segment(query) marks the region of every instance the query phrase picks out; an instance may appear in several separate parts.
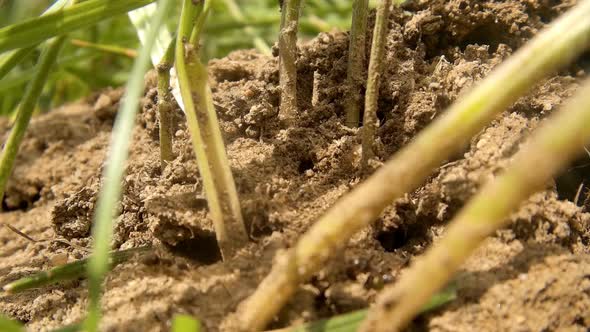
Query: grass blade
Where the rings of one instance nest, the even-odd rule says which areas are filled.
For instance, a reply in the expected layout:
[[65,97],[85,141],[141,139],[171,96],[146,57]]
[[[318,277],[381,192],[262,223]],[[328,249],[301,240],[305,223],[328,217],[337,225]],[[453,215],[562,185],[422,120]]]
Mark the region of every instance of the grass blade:
[[100,303],[101,285],[109,266],[109,250],[111,243],[114,213],[121,194],[121,183],[124,171],[124,164],[127,158],[136,113],[143,90],[143,77],[150,64],[150,55],[151,49],[155,42],[157,34],[172,6],[172,0],[159,0],[159,10],[153,19],[146,41],[135,62],[128,82],[126,86],[126,93],[116,119],[111,140],[109,154],[104,177],[103,187],[99,195],[92,233],[94,241],[94,249],[88,265],[90,303],[89,315],[85,323],[86,330],[90,332],[96,332],[100,316]]
[[559,111],[548,118],[514,157],[511,165],[500,175],[486,184],[475,197],[471,199],[451,222],[444,236],[420,258],[402,276],[398,283],[383,290],[361,331],[374,331],[381,332],[401,330],[413,317],[422,303],[447,282],[476,248],[490,235],[507,224],[510,213],[516,210],[522,202],[535,192],[542,189],[551,178],[577,156],[583,152],[584,146],[590,139],[590,79],[586,79],[584,84],[570,101]]
[[146,5],[156,0],[90,0],[79,4],[76,4],[60,11],[12,25],[0,29],[0,53],[13,49],[32,46],[50,38],[68,33],[74,30],[94,25],[102,20],[110,18],[116,15],[127,13],[129,11]]
[[[9,52],[9,53],[0,55],[0,80],[13,68],[17,65],[28,55],[37,47],[35,46],[28,47]],[[42,12],[42,16],[50,14],[57,12],[62,9],[67,5],[73,1],[71,0],[58,0],[43,13]]]
[[[214,224],[218,243],[224,260],[230,258],[240,248],[247,243],[248,239],[241,213],[237,192],[227,157],[208,82],[208,76],[206,68],[199,60],[198,47],[187,41],[192,39],[198,43],[199,33],[208,11],[209,0],[196,7],[191,0],[184,0],[176,47],[176,65],[182,98],[199,170],[203,181],[211,218]],[[197,19],[193,29],[193,19],[198,12]]]
[[431,174],[433,170],[458,150],[497,115],[548,74],[570,62],[590,46],[590,0],[583,0],[551,24],[494,71],[462,97],[428,127],[417,135],[412,142],[398,152],[370,177],[336,202],[299,240],[297,244],[279,257],[276,264],[251,297],[240,304],[238,311],[242,325],[251,330],[259,329],[272,319],[298,288],[299,283],[306,281],[323,266],[333,253],[338,252],[356,232],[371,224],[387,206],[408,192],[416,188]]
[[[88,257],[74,262],[52,268],[46,271],[41,271],[30,276],[19,279],[4,286],[3,289],[6,293],[12,294],[21,292],[35,288],[38,288],[65,281],[81,278],[86,275],[88,262]],[[137,253],[144,252],[150,249],[149,247],[138,247],[140,248],[135,248],[117,251],[113,252],[110,256],[110,260],[109,265],[111,268],[119,264],[124,262]]]
[[0,331],[7,332],[25,332],[25,330],[23,326],[19,323],[15,321],[9,319],[1,315],[0,316]]
[[20,145],[24,136],[34,110],[50,71],[65,40],[65,37],[59,37],[49,44],[41,57],[37,67],[35,76],[29,85],[17,110],[17,118],[3,149],[0,158],[0,201],[2,203],[7,182],[13,168],[15,159]]
[[188,315],[179,315],[174,315],[172,322],[172,327],[171,332],[201,332],[201,325],[200,321],[193,317]]

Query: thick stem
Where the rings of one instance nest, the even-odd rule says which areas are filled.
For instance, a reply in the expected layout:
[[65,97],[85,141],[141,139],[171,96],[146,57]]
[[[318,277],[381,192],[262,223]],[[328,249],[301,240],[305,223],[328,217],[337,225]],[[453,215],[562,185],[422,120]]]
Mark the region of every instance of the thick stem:
[[281,22],[281,27],[279,37],[279,74],[281,91],[279,117],[279,120],[288,125],[293,123],[297,117],[297,69],[296,65],[297,55],[297,34],[299,14],[302,0],[283,0]]
[[[191,0],[184,0],[183,8],[176,46],[176,65],[182,98],[200,173],[202,178],[210,212],[215,228],[217,240],[224,259],[232,257],[238,249],[247,243],[248,239],[241,213],[237,192],[227,157],[208,82],[208,75],[205,66],[200,62],[196,46],[186,41],[191,35],[193,13],[198,12]],[[194,39],[198,41],[198,30],[193,35]],[[207,15],[207,10],[201,10],[200,15]],[[197,22],[205,19],[199,16]],[[201,28],[197,24],[196,29]]]
[[365,108],[363,120],[362,139],[362,155],[361,166],[363,170],[367,169],[369,159],[374,158],[374,153],[373,149],[375,138],[375,132],[378,125],[378,119],[377,114],[379,91],[381,80],[381,74],[384,61],[385,46],[389,22],[389,13],[391,5],[391,0],[382,0],[379,4],[377,11],[372,43],[367,84],[367,89],[365,97]]
[[172,110],[173,108],[172,95],[170,89],[170,70],[174,61],[174,51],[176,42],[173,39],[164,56],[157,67],[158,79],[157,87],[158,91],[158,101],[157,105],[160,123],[159,133],[160,145],[160,154],[161,168],[163,171],[167,164],[171,162],[174,159],[172,143],[173,132],[172,134],[173,126]]
[[2,202],[6,188],[7,181],[12,171],[17,153],[24,136],[37,102],[41,93],[50,71],[65,40],[65,37],[59,37],[49,44],[40,59],[35,76],[29,85],[17,110],[17,118],[15,123],[5,144],[0,157],[0,203]]
[[362,331],[390,332],[399,331],[417,314],[420,307],[439,289],[447,282],[469,256],[486,238],[508,223],[510,213],[516,210],[521,202],[540,189],[560,170],[583,151],[583,147],[590,139],[590,79],[589,78],[576,95],[563,109],[548,119],[533,135],[527,144],[514,156],[512,165],[501,175],[484,186],[476,196],[468,202],[450,224],[447,232],[442,239],[415,263],[394,286],[385,290],[379,297],[377,303],[363,325]]
[[475,87],[416,137],[409,145],[402,149],[370,177],[334,204],[300,239],[285,255],[291,264],[274,266],[270,273],[251,296],[239,305],[238,314],[246,330],[255,330],[268,323],[293,294],[299,283],[307,280],[323,266],[333,254],[339,252],[353,235],[373,222],[387,206],[418,186],[431,174],[433,170],[457,151],[497,115],[549,73],[569,63],[590,45],[590,0],[584,0],[538,35]]
[[347,90],[348,88],[347,100],[345,104],[346,112],[346,117],[345,124],[349,127],[354,128],[359,126],[361,102],[361,92],[364,79],[363,74],[365,70],[365,45],[367,25],[368,7],[368,0],[355,0],[353,3],[353,9],[352,20],[349,43],[347,73]]

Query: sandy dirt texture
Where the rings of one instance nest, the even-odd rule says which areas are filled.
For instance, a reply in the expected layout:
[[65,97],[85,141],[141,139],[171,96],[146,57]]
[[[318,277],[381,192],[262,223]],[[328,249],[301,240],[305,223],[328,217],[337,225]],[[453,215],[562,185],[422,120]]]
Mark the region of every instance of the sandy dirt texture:
[[[282,128],[277,120],[279,97],[277,57],[266,57],[254,51],[240,51],[209,63],[210,82],[251,242],[229,261],[221,261],[185,119],[179,108],[175,108],[174,161],[162,170],[159,163],[157,97],[153,72],[146,75],[145,95],[137,121],[123,185],[124,192],[115,224],[114,249],[152,245],[153,253],[134,258],[112,270],[105,284],[103,331],[168,331],[173,314],[184,313],[199,317],[208,331],[218,331],[221,321],[253,290],[271,268],[276,252],[292,245],[321,213],[364,178],[360,171],[360,131],[345,126],[344,104],[348,38],[347,32],[330,32],[299,44],[298,77],[298,105],[300,112],[295,126]],[[587,155],[525,203],[511,218],[513,222],[485,242],[457,274],[458,299],[412,322],[411,331],[586,331],[590,324],[590,216],[584,188],[574,204],[577,187],[587,178],[584,166],[590,159]],[[475,137],[465,149],[435,171],[423,186],[391,205],[374,224],[356,235],[348,246],[298,291],[269,327],[277,328],[368,307],[385,283],[393,282],[412,259],[441,236],[447,223],[480,186],[507,166],[525,136],[575,92],[588,67],[588,53],[576,63],[540,83]],[[572,6],[576,1],[526,0],[414,0],[391,12],[385,66],[380,92],[375,166],[386,160],[438,116],[464,91],[481,79],[552,20]],[[29,274],[87,256],[90,243],[89,232],[113,122],[123,91],[114,88],[34,118],[19,153],[0,213],[0,286]],[[78,280],[14,295],[0,294],[0,312],[25,323],[33,331],[46,331],[84,319],[88,298],[86,281]],[[0,121],[0,143],[6,140],[11,125],[5,120]],[[33,243],[2,225],[9,224],[38,241]]]

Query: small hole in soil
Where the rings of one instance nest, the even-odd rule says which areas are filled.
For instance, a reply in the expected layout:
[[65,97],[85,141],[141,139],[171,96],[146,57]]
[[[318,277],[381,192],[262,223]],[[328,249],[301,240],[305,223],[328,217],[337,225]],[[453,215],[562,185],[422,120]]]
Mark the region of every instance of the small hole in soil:
[[485,24],[478,27],[470,32],[465,36],[461,42],[461,49],[464,50],[467,46],[472,44],[485,45],[489,45],[489,51],[492,53],[496,51],[499,45],[499,44],[503,43],[512,46],[509,39],[510,35],[503,26],[499,25],[491,24]]
[[214,234],[212,233],[207,233],[205,234],[199,234],[196,238],[183,240],[174,246],[168,246],[170,250],[174,253],[202,264],[208,265],[213,264],[221,260],[221,253]]
[[404,227],[398,227],[396,228],[391,228],[384,230],[380,231],[377,235],[377,239],[383,248],[387,252],[393,252],[398,249],[404,246],[407,242],[409,238],[407,229]]
[[309,158],[305,158],[300,161],[298,168],[298,172],[301,174],[305,173],[307,170],[311,170],[314,166],[314,165],[313,161]]
[[[575,203],[578,190],[580,190],[578,201],[576,203],[580,206],[584,205],[588,192],[588,188],[590,188],[590,157],[585,151],[581,158],[576,160],[564,171],[555,178],[558,196],[560,199],[569,200]],[[583,183],[583,188],[579,188]]]

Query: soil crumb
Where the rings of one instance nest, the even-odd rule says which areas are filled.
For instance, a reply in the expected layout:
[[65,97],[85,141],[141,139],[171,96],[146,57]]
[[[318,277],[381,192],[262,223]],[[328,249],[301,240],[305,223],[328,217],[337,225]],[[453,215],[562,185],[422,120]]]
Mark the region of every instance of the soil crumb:
[[[162,170],[159,162],[157,96],[152,73],[146,77],[145,94],[135,127],[112,246],[120,249],[151,245],[155,254],[135,258],[114,268],[105,282],[103,331],[169,331],[172,315],[183,313],[199,317],[207,331],[220,331],[221,322],[259,283],[271,267],[275,253],[292,245],[320,214],[360,181],[360,133],[343,125],[348,37],[347,32],[330,32],[300,44],[297,64],[299,118],[296,126],[284,128],[277,121],[279,98],[277,57],[267,57],[251,50],[239,51],[209,63],[210,82],[251,242],[230,260],[222,263],[182,110],[175,108],[174,160]],[[443,165],[421,187],[392,204],[372,226],[357,234],[343,251],[298,291],[269,327],[277,328],[368,307],[385,284],[392,282],[416,255],[441,236],[446,224],[481,185],[504,169],[523,142],[523,138],[574,93],[585,71],[583,59],[540,83],[475,137],[465,149]],[[511,218],[513,222],[484,243],[456,277],[459,299],[415,321],[413,329],[434,331],[586,331],[590,324],[590,296],[589,215],[583,197],[575,203],[564,198],[557,180],[529,199]],[[572,6],[575,1],[516,0],[411,0],[391,12],[384,74],[380,90],[376,165],[385,161],[437,117],[465,90],[482,78],[556,17]],[[113,123],[123,90],[114,88],[34,118],[21,148],[2,205],[1,224],[9,224],[37,241],[32,242],[0,226],[0,286],[34,272],[86,256],[95,205]],[[0,312],[25,323],[32,331],[46,331],[83,320],[87,307],[88,294],[85,280],[78,280],[14,295],[0,294]],[[0,120],[0,141],[5,141],[11,124]]]

